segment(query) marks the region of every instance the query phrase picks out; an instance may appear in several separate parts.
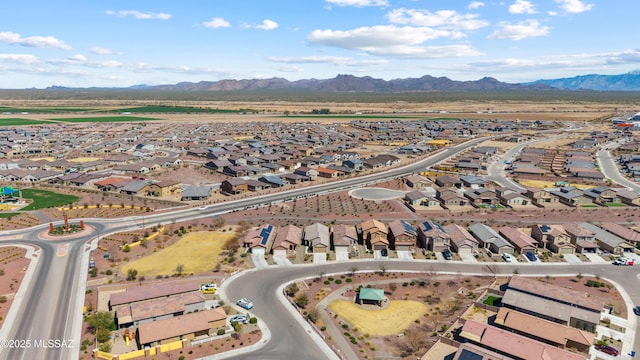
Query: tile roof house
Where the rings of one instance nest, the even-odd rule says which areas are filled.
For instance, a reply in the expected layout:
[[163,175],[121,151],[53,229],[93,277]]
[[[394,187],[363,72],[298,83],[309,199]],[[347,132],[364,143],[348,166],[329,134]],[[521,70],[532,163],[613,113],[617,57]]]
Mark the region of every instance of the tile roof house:
[[181,201],[207,200],[211,195],[211,191],[212,191],[211,187],[207,186],[200,186],[190,185],[188,186],[184,186],[182,189]]
[[415,229],[405,220],[395,220],[390,222],[388,227],[389,229],[388,235],[388,239],[392,249],[399,251],[412,251],[416,246],[417,238],[417,234]]
[[449,224],[442,227],[445,228],[444,229],[450,237],[450,241],[451,249],[459,254],[471,254],[477,250],[479,245],[478,240],[473,237],[465,228],[459,225],[455,224]]
[[553,196],[548,190],[536,188],[528,187],[525,195],[532,200],[533,203],[540,206],[551,205],[559,203],[559,198],[557,196]]
[[417,246],[423,249],[428,249],[435,252],[441,252],[450,248],[450,236],[441,225],[435,222],[426,220],[420,223],[417,230],[418,238]]
[[531,338],[538,339],[542,341],[561,348],[574,348],[583,353],[588,353],[590,347],[595,340],[595,334],[590,332],[560,324],[506,308],[501,306],[493,323],[516,333]]
[[597,253],[599,246],[595,238],[595,233],[586,229],[582,227],[576,223],[570,222],[563,225],[564,230],[570,237],[570,242],[576,246],[576,251],[580,253]]
[[630,244],[624,239],[609,232],[595,225],[586,222],[577,223],[582,227],[594,233],[600,249],[605,250],[613,254],[619,255],[628,252],[633,252],[634,246]]
[[553,359],[572,360],[586,360],[588,357],[561,349],[554,346],[519,335],[507,330],[502,329],[472,320],[467,320],[463,326],[459,336],[474,344],[511,357],[515,359],[532,360],[549,360]]
[[273,225],[265,224],[257,228],[251,230],[247,232],[243,239],[243,246],[251,248],[251,252],[261,251],[265,252],[270,251],[273,241],[276,232]]
[[303,244],[312,248],[314,253],[322,253],[330,251],[330,240],[329,227],[323,224],[319,223],[315,223],[304,227],[304,233],[302,242]]
[[518,276],[513,276],[510,280],[502,300],[503,306],[558,323],[589,331],[594,331],[599,323],[601,312],[604,307],[604,303],[597,301],[590,297],[588,293],[555,285],[545,283],[533,278]]
[[616,223],[610,222],[606,222],[598,225],[603,229],[625,240],[637,248],[640,248],[640,233],[636,231]]
[[485,224],[478,223],[469,227],[469,232],[477,239],[478,239],[481,247],[487,249],[496,254],[501,254],[505,253],[514,254],[515,247],[493,229]]
[[286,225],[288,226],[281,227],[277,230],[273,244],[271,250],[274,256],[294,256],[297,248],[301,245],[302,233],[302,229],[293,225]]
[[339,224],[332,227],[331,239],[331,243],[332,247],[335,252],[349,252],[350,247],[354,246],[358,244],[358,235],[355,226],[343,224]]
[[375,250],[380,250],[385,249],[389,246],[388,235],[388,231],[386,226],[380,221],[373,219],[362,222],[360,225],[360,233],[362,234],[362,238],[368,248]]
[[192,340],[199,336],[209,336],[215,334],[216,330],[226,326],[227,315],[222,307],[209,310],[196,312],[184,315],[156,321],[141,324],[136,331],[136,339],[139,349],[176,342],[177,341]]
[[537,224],[532,227],[531,236],[539,242],[539,247],[550,250],[550,251],[561,254],[575,254],[576,246],[571,240],[571,236],[566,231],[563,225],[555,224],[548,225],[546,224]]
[[172,296],[180,294],[193,292],[199,290],[200,286],[199,282],[190,281],[183,283],[175,282],[164,284],[160,286],[153,284],[127,288],[124,292],[112,293],[109,299],[109,309],[111,310],[117,306],[145,301]]
[[501,235],[514,246],[515,251],[521,254],[525,254],[525,253],[530,251],[535,252],[537,248],[537,241],[533,238],[527,234],[523,232],[517,228],[505,226],[498,229],[500,235]]
[[115,310],[115,321],[117,326],[121,329],[140,324],[181,315],[189,312],[205,310],[205,299],[199,290],[195,292],[185,293],[151,300],[118,306]]

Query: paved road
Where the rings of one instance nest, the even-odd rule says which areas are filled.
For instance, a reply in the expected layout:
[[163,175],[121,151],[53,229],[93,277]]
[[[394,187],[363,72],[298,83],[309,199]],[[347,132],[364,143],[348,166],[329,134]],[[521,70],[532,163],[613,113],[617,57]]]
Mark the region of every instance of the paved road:
[[14,349],[0,349],[0,359],[77,359],[79,355],[79,345],[83,296],[86,284],[86,271],[88,267],[88,250],[85,246],[90,240],[112,233],[126,231],[139,228],[143,226],[149,227],[159,224],[214,216],[253,206],[261,206],[270,203],[357,187],[419,171],[469,148],[487,139],[479,138],[446,149],[432,156],[409,165],[370,175],[276,193],[211,205],[206,210],[190,209],[181,209],[162,213],[115,219],[84,219],[84,223],[94,231],[66,242],[66,253],[62,256],[57,256],[58,246],[66,241],[53,241],[41,239],[38,234],[47,230],[48,224],[43,224],[27,229],[0,232],[0,244],[23,243],[39,247],[42,251],[33,279],[30,283],[25,282],[22,286],[27,286],[25,301],[15,304],[19,306],[15,322],[3,321],[1,334],[6,334],[7,339],[19,339],[35,341],[44,341],[53,340],[61,342],[71,339],[76,342],[74,347]]
[[514,181],[505,174],[506,161],[512,162],[519,153],[526,147],[539,143],[564,137],[566,135],[557,135],[555,136],[534,140],[519,144],[508,150],[502,156],[497,158],[487,169],[488,174],[487,178],[499,185],[499,186],[508,188],[514,191],[519,192],[526,191],[526,188]]
[[596,153],[597,157],[597,161],[600,169],[605,178],[609,179],[615,183],[628,188],[633,191],[640,192],[640,185],[631,181],[621,174],[614,159],[613,159],[609,150],[615,148],[620,145],[616,142],[608,144]]

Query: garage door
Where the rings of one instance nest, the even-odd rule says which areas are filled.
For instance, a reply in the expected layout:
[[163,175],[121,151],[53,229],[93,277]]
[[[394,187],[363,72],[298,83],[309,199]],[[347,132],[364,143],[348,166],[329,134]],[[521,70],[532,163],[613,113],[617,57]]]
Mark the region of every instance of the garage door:
[[326,247],[314,247],[313,250],[314,253],[326,253]]
[[560,254],[573,254],[574,252],[573,248],[568,247],[566,248],[560,248],[559,251]]
[[374,250],[379,250],[386,249],[386,245],[382,244],[377,244],[375,245],[374,246]]
[[265,249],[263,248],[253,248],[252,251],[253,254],[260,255],[264,256],[265,252]]
[[411,251],[411,246],[407,245],[401,245],[396,247],[396,251]]
[[286,257],[287,255],[287,251],[282,249],[278,249],[273,251],[273,255],[276,256]]

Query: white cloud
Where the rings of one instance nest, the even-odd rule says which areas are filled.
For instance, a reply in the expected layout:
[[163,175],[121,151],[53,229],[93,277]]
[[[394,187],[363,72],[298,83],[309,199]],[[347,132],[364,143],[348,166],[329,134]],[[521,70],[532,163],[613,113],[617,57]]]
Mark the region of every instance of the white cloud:
[[279,26],[276,22],[269,19],[264,19],[266,20],[263,20],[262,24],[253,26],[256,27],[254,28],[265,30],[271,30],[275,29]]
[[554,0],[558,5],[558,7],[568,13],[572,13],[572,14],[585,12],[590,10],[596,5],[592,4],[587,4],[581,0]]
[[363,27],[347,31],[321,30],[316,30],[308,35],[307,40],[312,44],[329,46],[346,49],[363,51],[369,54],[378,55],[424,58],[459,56],[475,56],[481,54],[475,49],[466,45],[434,46],[425,47],[420,45],[426,41],[447,37],[456,37],[459,32],[444,30],[439,30],[426,27],[400,27],[393,25],[381,25],[370,27]]
[[514,24],[503,22],[499,23],[500,28],[487,37],[490,39],[500,39],[521,40],[526,38],[544,36],[549,34],[550,27],[541,25],[538,20],[527,20]]
[[5,62],[10,62],[22,64],[34,64],[39,62],[37,58],[37,57],[34,56],[29,54],[0,54],[0,61]]
[[273,68],[273,69],[281,72],[303,72],[304,70],[303,68],[298,66],[292,65],[286,65],[288,66],[274,67]]
[[87,59],[84,55],[80,54],[76,54],[69,57],[67,59],[74,62],[85,62]]
[[482,2],[478,1],[472,1],[467,7],[468,9],[473,10],[477,9],[481,7],[483,7],[486,5]]
[[63,50],[71,50],[71,47],[67,45],[64,41],[58,39],[52,36],[41,36],[21,37],[21,35],[13,32],[0,32],[0,43],[4,43],[20,45],[29,47],[44,48],[55,48]]
[[515,3],[509,6],[508,11],[513,14],[535,14],[536,12],[535,6],[530,1],[524,0],[516,0]]
[[203,23],[203,27],[204,26],[208,28],[226,28],[232,26],[229,22],[222,18],[212,18],[211,20]]
[[346,66],[381,65],[389,62],[386,60],[357,60],[350,57],[328,56],[323,56],[311,55],[313,56],[297,57],[269,57],[268,60],[274,62],[299,64],[310,63],[327,63],[335,65]]
[[116,11],[108,10],[105,14],[124,18],[122,17],[132,16],[137,19],[142,20],[156,19],[157,20],[167,20],[171,18],[171,14],[164,13],[142,12],[135,10],[126,10]]
[[110,49],[102,47],[92,47],[90,50],[91,53],[99,55],[108,55],[113,54],[113,51]]
[[559,14],[555,11],[549,11],[546,13],[550,16],[556,16]]
[[389,4],[387,0],[324,0],[329,4],[341,7],[353,6],[354,7],[380,6],[388,6]]
[[421,10],[400,8],[391,11],[386,15],[391,23],[415,26],[434,27],[441,27],[447,29],[474,30],[490,25],[487,21],[478,19],[478,15],[474,14],[460,14],[453,10],[440,10],[435,12],[431,12],[427,10]]

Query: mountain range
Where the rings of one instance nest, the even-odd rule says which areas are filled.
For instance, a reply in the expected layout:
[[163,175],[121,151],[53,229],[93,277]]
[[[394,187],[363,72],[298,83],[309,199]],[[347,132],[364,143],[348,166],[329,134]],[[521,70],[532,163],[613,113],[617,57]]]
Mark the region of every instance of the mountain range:
[[[617,91],[640,91],[640,70],[619,75],[603,75],[593,74],[566,78],[539,80],[527,83],[507,83],[499,81],[491,77],[486,77],[473,81],[457,81],[444,77],[435,77],[428,75],[417,78],[411,78],[387,80],[373,78],[369,76],[359,77],[351,75],[340,75],[330,79],[305,79],[293,81],[281,78],[208,81],[192,82],[181,82],[176,84],[158,85],[136,85],[129,88],[135,90],[178,91],[237,91],[260,90],[300,90],[330,92],[385,93],[455,91],[502,91],[571,90]],[[46,89],[53,90],[63,90],[68,88],[57,86],[53,86]]]
[[537,84],[542,84],[550,86],[554,88],[566,90],[584,90],[607,91],[640,91],[640,70],[618,75],[604,75],[594,74],[578,76],[569,78],[565,78],[544,80],[539,80],[528,84],[532,85]]

